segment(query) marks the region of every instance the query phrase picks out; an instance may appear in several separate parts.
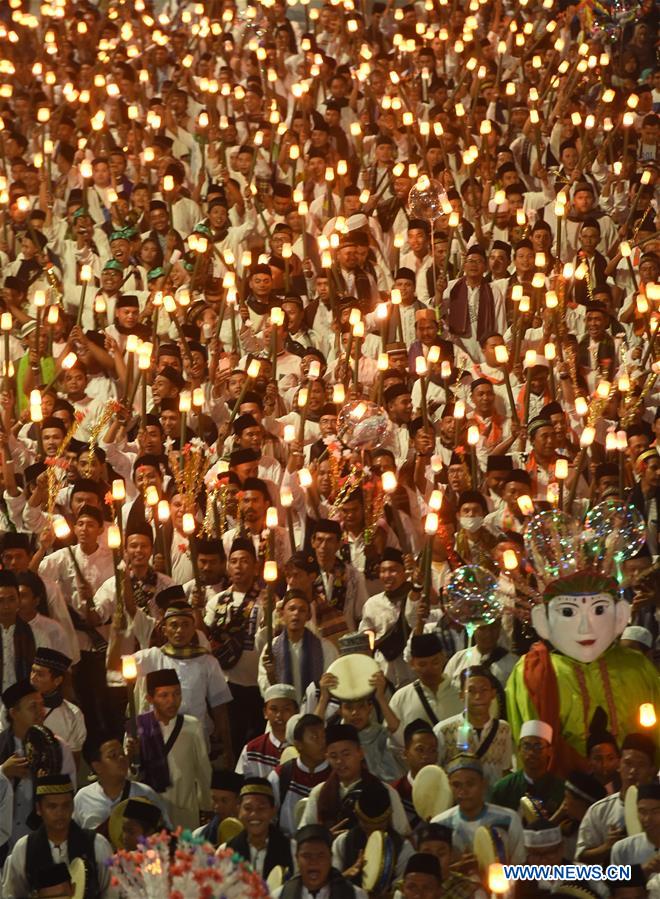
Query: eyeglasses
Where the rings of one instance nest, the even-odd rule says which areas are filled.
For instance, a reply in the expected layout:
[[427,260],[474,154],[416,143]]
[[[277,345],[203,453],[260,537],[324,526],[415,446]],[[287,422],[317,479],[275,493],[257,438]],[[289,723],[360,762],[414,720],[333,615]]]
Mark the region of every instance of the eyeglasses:
[[520,751],[525,752],[531,752],[538,753],[543,751],[549,747],[547,743],[538,741],[534,742],[521,741],[519,745]]

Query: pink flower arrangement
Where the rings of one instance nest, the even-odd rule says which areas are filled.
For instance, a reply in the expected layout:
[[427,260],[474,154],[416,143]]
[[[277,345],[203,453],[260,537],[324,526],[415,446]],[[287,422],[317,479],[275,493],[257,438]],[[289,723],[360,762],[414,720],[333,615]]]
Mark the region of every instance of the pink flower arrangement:
[[119,850],[111,861],[112,884],[123,899],[206,899],[220,895],[225,899],[268,899],[269,891],[261,877],[252,870],[250,866],[229,850],[215,850],[210,844],[200,838],[193,838],[187,830],[178,837],[176,849],[171,849],[171,835],[165,832],[149,837],[139,850],[131,851]]

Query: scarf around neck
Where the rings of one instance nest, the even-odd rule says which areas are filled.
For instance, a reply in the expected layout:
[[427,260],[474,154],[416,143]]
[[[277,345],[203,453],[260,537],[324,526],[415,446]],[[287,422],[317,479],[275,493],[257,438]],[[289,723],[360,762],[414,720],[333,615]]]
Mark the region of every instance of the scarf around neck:
[[[301,665],[301,689],[303,696],[310,683],[318,681],[322,675],[324,668],[323,651],[321,641],[309,629],[305,628],[302,640]],[[291,645],[285,629],[273,643],[274,658],[279,682],[294,685],[291,656]]]
[[494,331],[496,327],[494,298],[490,286],[482,280],[479,289],[479,299],[476,328],[476,335],[472,333],[467,282],[465,278],[460,278],[451,289],[449,299],[449,330],[454,335],[468,337],[474,337],[481,342],[485,335]]
[[61,706],[65,702],[59,690],[55,690],[52,693],[43,695],[44,706],[51,711],[52,711]]
[[392,591],[385,590],[384,595],[393,603],[397,603],[400,601],[405,600],[411,588],[411,584],[407,581],[396,589]]
[[208,654],[208,650],[198,645],[191,645],[179,648],[173,647],[169,642],[160,647],[162,652],[169,657],[179,659],[187,659],[196,658]]

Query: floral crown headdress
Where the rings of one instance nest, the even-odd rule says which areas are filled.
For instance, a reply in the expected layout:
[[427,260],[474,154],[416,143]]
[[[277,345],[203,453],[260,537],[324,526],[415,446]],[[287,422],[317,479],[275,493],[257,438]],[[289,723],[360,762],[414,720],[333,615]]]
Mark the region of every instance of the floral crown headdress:
[[563,593],[607,592],[617,595],[627,580],[622,567],[624,561],[633,557],[642,547],[646,539],[645,521],[635,508],[615,498],[609,498],[598,504],[588,512],[583,523],[558,509],[540,512],[531,518],[524,533],[525,546],[544,600]]
[[[590,510],[583,522],[557,509],[542,511],[529,520],[524,535],[525,548],[538,588],[534,589],[518,571],[511,572],[517,590],[526,595],[532,603],[546,602],[559,595],[609,593],[617,599],[622,588],[636,582],[634,577],[627,579],[622,567],[624,562],[637,554],[646,540],[645,521],[636,509],[616,499],[607,499]],[[464,565],[454,571],[444,591],[443,608],[448,617],[471,630],[479,624],[491,624],[502,615],[502,602],[497,580],[490,571],[475,565]]]

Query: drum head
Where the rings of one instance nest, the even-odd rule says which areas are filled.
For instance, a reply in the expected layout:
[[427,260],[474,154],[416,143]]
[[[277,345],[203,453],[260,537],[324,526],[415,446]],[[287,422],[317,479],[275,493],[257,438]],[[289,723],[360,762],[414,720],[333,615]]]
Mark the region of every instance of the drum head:
[[227,817],[218,825],[218,846],[228,842],[242,832],[243,826],[239,820],[233,817]]
[[267,885],[271,893],[272,893],[282,885],[284,878],[284,868],[279,865],[273,868],[266,879]]
[[632,836],[642,832],[642,828],[638,813],[637,806],[638,790],[637,786],[633,785],[627,788],[624,804],[624,817],[626,829],[628,836]]
[[384,834],[380,831],[374,831],[369,836],[366,843],[364,855],[365,860],[362,872],[362,887],[365,891],[369,892],[374,889],[381,875],[383,860]]
[[506,859],[503,841],[495,829],[484,826],[479,826],[475,832],[473,843],[473,850],[478,862],[480,871],[487,872],[491,864],[498,863],[505,863]]
[[544,817],[543,812],[543,807],[541,802],[528,795],[525,795],[520,799],[519,810],[525,824],[529,824]]
[[294,808],[294,816],[296,827],[299,827],[307,804],[309,799],[306,797],[299,800],[296,804]]
[[338,699],[350,701],[362,698],[372,693],[373,689],[369,684],[370,678],[379,671],[379,667],[375,660],[369,656],[358,653],[352,653],[348,655],[339,657],[328,668],[328,673],[334,674],[338,681],[337,686],[332,691],[332,695]]
[[413,782],[412,793],[413,804],[416,812],[422,820],[427,821],[447,810],[452,805],[452,795],[451,790],[446,772],[438,765],[427,765],[418,772]]
[[291,760],[299,757],[299,753],[295,746],[288,746],[284,748],[281,754],[279,764],[281,765]]
[[86,871],[84,861],[80,858],[75,858],[69,865],[69,872],[74,889],[72,899],[83,899],[86,883]]

